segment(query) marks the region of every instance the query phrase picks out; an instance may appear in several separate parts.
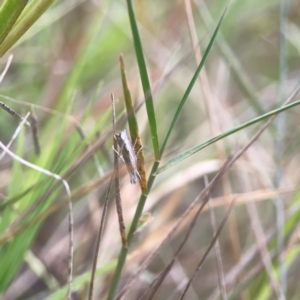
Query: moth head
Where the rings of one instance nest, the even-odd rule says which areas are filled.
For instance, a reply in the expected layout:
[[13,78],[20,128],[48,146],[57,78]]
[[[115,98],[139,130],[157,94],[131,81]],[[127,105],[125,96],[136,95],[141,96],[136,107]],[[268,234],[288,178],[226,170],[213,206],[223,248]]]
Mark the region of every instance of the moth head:
[[119,135],[123,140],[129,139],[127,133],[125,128],[124,131],[123,129]]

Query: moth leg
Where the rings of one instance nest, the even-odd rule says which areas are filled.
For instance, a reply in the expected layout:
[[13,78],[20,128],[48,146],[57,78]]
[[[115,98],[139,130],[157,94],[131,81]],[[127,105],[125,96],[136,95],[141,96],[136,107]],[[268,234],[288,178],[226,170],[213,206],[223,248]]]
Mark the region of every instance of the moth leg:
[[125,161],[122,155],[112,146],[113,151],[114,150],[124,163],[125,163]]
[[138,138],[137,137],[133,145],[133,150],[135,148]]
[[[134,150],[138,139],[137,137],[133,145],[133,148]],[[137,150],[136,157],[139,153],[143,148],[143,147],[142,145],[138,151]]]
[[143,148],[143,147],[142,145],[136,154],[137,157],[139,153]]
[[136,174],[140,181],[142,180],[142,179],[138,171],[136,169]]

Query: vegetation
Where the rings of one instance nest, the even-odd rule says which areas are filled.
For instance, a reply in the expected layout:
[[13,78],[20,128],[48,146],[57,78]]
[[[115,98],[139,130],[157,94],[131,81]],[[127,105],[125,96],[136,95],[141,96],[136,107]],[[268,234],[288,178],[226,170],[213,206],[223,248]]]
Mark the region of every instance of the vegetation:
[[[0,209],[0,294],[3,299],[119,299],[123,297],[130,299],[298,299],[299,287],[293,278],[298,275],[298,230],[300,218],[298,183],[299,150],[298,118],[299,90],[299,4],[295,1],[239,1],[228,3],[221,1],[136,1],[80,0],[64,1],[42,0],[23,1],[3,0],[0,11],[1,100],[0,137],[1,188]],[[127,155],[114,138],[114,132],[120,133],[126,127],[132,142],[122,142],[135,148],[139,184],[131,184],[126,168],[118,157]],[[114,99],[115,113],[110,99]]]

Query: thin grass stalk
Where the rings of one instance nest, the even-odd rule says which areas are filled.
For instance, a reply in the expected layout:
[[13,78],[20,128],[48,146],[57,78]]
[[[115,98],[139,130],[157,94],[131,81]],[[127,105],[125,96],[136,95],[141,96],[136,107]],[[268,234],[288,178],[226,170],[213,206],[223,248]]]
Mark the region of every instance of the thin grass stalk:
[[[95,152],[91,154],[92,155],[94,162],[95,165],[99,176],[103,176],[104,174],[104,172],[102,168],[98,158]],[[75,128],[79,135],[81,139],[84,143],[87,137],[80,123],[79,122],[74,124]],[[87,143],[86,149],[88,149],[92,146],[91,145],[90,143]]]
[[[255,266],[251,265],[249,269],[249,270],[246,275],[240,283],[234,286],[234,289],[231,291],[230,292],[228,296],[228,300],[233,300],[238,299],[239,295],[240,294],[244,291],[247,286],[249,286],[254,279],[258,277],[260,272],[264,269],[264,265],[260,260],[259,262],[254,265]],[[273,252],[272,250],[271,255],[272,260],[276,259],[277,255],[277,254],[274,250]]]
[[[244,70],[241,64],[230,47],[221,33],[220,33],[217,38],[216,42],[220,49],[225,59],[230,65],[235,79],[246,96],[249,103],[254,109],[256,113],[260,115],[265,113],[265,111],[257,98],[255,93],[255,89],[249,78],[247,74]],[[213,24],[213,19],[205,3],[205,1],[201,0],[196,0],[198,10],[205,24],[208,29],[210,28],[211,24]]]
[[160,152],[160,158],[161,158],[163,154],[168,141],[172,131],[173,131],[175,124],[184,105],[189,96],[190,93],[197,79],[199,74],[202,69],[210,51],[217,35],[218,33],[224,17],[227,10],[227,7],[226,7],[211,38],[209,43],[200,63],[199,64],[183,96],[172,120],[167,133],[163,142]]
[[93,299],[93,294],[94,282],[97,264],[100,246],[101,246],[102,237],[104,230],[105,223],[109,199],[110,194],[114,175],[110,178],[109,187],[106,195],[105,202],[103,208],[100,226],[97,237],[95,250],[93,262],[92,266],[91,277],[89,287],[89,292],[88,299],[91,300]]
[[[33,211],[46,199],[50,196],[53,191],[58,187],[54,183],[53,186],[42,195],[42,197],[37,200],[34,207],[30,207],[30,211],[26,211],[26,213],[21,215],[0,237],[0,246],[6,243],[10,240],[15,236],[23,232],[28,228],[34,225],[39,223],[44,220],[48,217],[57,212],[62,210],[68,203],[68,198],[64,199],[60,204],[51,206],[44,211],[39,214],[28,221],[23,223],[21,222]],[[79,198],[87,194],[92,189],[99,187],[99,185],[103,184],[111,177],[113,172],[111,172],[102,178],[95,180],[87,186],[84,186],[73,193],[71,200]],[[40,181],[37,185],[32,187],[33,188],[40,185]],[[22,198],[22,194],[18,196]]]
[[68,275],[68,279],[67,298],[70,300],[72,299],[72,289],[73,271],[74,251],[74,231],[73,208],[71,198],[71,193],[68,198],[69,198],[68,204],[69,216],[69,260]]
[[41,150],[39,140],[38,124],[38,120],[36,115],[34,112],[33,107],[31,111],[32,112],[30,118],[31,130],[33,143],[34,145],[35,154],[38,156],[40,155]]
[[[112,279],[110,288],[109,293],[107,299],[113,299],[123,267],[125,263],[128,252],[128,248],[122,247],[121,251],[119,255],[117,266],[114,275]],[[129,246],[132,239],[134,233],[137,227],[140,217],[142,214],[148,195],[149,194],[142,194],[139,200],[137,208],[128,233],[127,239]],[[155,178],[154,174],[155,174],[158,168],[159,164],[159,162],[154,162],[148,181],[148,185],[147,187],[148,191],[150,191],[154,182]]]
[[[202,202],[195,215],[192,219],[184,237],[174,254],[171,261],[169,263],[161,273],[155,281],[155,284],[152,283],[150,287],[152,287],[152,291],[147,299],[149,300],[152,299],[159,287],[162,283],[165,278],[170,271],[175,261],[188,240],[189,236],[191,235],[192,231],[195,227],[197,221],[199,217],[205,206],[209,200],[209,195],[211,191],[214,187],[215,185],[224,173],[224,171],[227,167],[228,163],[228,160],[214,178],[211,183],[207,185],[197,198],[199,202],[201,200],[203,201]],[[189,210],[191,208],[188,208],[188,212]]]
[[235,199],[234,197],[219,227],[210,244],[207,250],[200,261],[195,270],[193,276],[192,276],[187,284],[185,289],[181,297],[180,296],[180,300],[184,299],[185,296],[188,290],[198,273],[200,269],[206,258],[215,244],[223,229],[229,217],[230,213],[231,213],[235,203]]
[[14,55],[10,54],[7,60],[5,67],[0,76],[0,84],[1,84],[11,64],[13,57],[13,56]]
[[83,127],[91,112],[93,108],[95,103],[99,96],[102,88],[103,87],[103,83],[101,80],[98,84],[96,89],[90,101],[86,107],[85,111],[82,117],[81,118],[80,123]]
[[[220,129],[219,119],[215,108],[215,104],[217,99],[212,94],[208,79],[206,72],[205,65],[199,75],[199,80],[208,117],[211,132],[213,137],[220,134]],[[202,56],[196,31],[191,4],[191,0],[185,0],[185,8],[188,24],[189,31],[193,48],[195,59],[198,66]],[[241,255],[241,250],[236,220],[234,214],[231,214],[228,221],[229,233],[230,242],[236,264],[239,260]],[[230,197],[229,197],[232,193],[229,177],[225,174],[221,179],[223,194],[228,210],[230,203]],[[224,146],[221,140],[215,145],[218,157],[221,161],[225,161],[226,157]]]
[[[287,32],[288,20],[289,0],[281,0],[280,11],[279,45],[279,75],[277,96],[278,94],[277,102],[280,106],[284,98],[284,90],[288,72],[287,67],[287,42],[285,36]],[[277,230],[277,244],[279,256],[279,267],[281,291],[280,300],[286,299],[285,298],[287,283],[287,271],[283,257],[284,247],[284,231],[285,217],[284,200],[282,196],[276,196],[276,208]],[[285,144],[286,114],[284,113],[279,116],[276,124],[277,134],[275,144],[275,162],[277,162],[275,180],[275,188],[281,187],[283,174],[282,165],[281,161]]]
[[[115,204],[116,202],[116,208],[118,217],[120,234],[123,247],[128,248],[128,246],[126,234],[126,229],[124,220],[123,216],[123,212],[121,199],[120,190],[119,175],[119,171],[118,166],[119,168],[118,162],[119,156],[115,151],[114,156],[115,162],[114,167],[115,177],[114,175],[115,183],[116,195],[116,199]],[[118,146],[116,139],[114,137],[114,147]]]
[[[234,194],[237,198],[237,203],[241,205],[242,204],[252,199],[255,201],[263,201],[270,198],[275,197],[277,193],[284,194],[290,193],[295,191],[297,187],[289,187],[284,189],[267,191],[263,190],[245,194]],[[103,177],[89,182],[78,188],[72,192],[72,201],[79,199],[85,196],[95,189],[96,189],[103,184],[108,180],[112,172],[110,172]],[[0,212],[8,206],[13,204],[20,200],[24,197],[31,191],[35,188],[44,184],[45,180],[41,180],[34,184],[25,190],[10,198],[1,203],[0,204]],[[62,209],[66,205],[68,200],[64,197],[61,201],[65,203],[62,207],[53,204],[47,209],[51,210],[50,215],[56,211]],[[213,203],[213,207],[219,207],[223,206],[223,202],[221,198],[217,198]],[[127,171],[123,167],[124,172]]]
[[280,299],[281,288],[275,276],[272,265],[271,256],[268,250],[266,243],[265,237],[261,223],[259,217],[256,205],[252,202],[249,202],[246,204],[249,217],[250,217],[252,230],[255,236],[256,241],[260,254],[260,259],[261,259],[269,281],[272,290],[274,294],[273,295],[276,299]]
[[[44,261],[41,258],[41,257],[29,249],[25,255],[24,257],[24,261],[36,275],[46,286],[48,290],[53,292],[54,291],[59,288],[60,285],[58,280],[57,279],[47,268]],[[19,291],[18,289],[19,296],[14,297],[15,299],[18,298],[22,297],[22,287]]]
[[[234,288],[234,291],[229,292],[229,299],[236,299],[241,290],[245,286],[248,284],[244,281],[250,281],[260,271],[264,268],[263,264],[260,260],[259,265],[256,265],[249,273],[248,271],[246,277],[237,287],[235,283],[237,276],[242,273],[248,267],[251,262],[253,266],[253,262],[259,254],[259,250],[257,245],[252,245],[249,250],[245,253],[241,259],[240,263],[231,269],[226,275],[225,279],[226,285]],[[269,245],[272,240],[277,234],[277,229],[272,224],[266,232],[266,240]],[[300,205],[296,204],[295,206],[291,207],[288,211],[287,215],[287,219],[291,218],[298,214],[300,210]],[[215,289],[215,290],[208,298],[208,300],[215,300],[219,299],[219,289]],[[272,262],[278,254],[276,250],[269,252],[272,258]],[[296,228],[291,234],[291,236],[296,232]],[[256,270],[252,275],[252,270],[256,269]]]
[[[90,148],[91,146],[91,140],[90,142],[91,137],[90,134],[88,139],[83,129],[83,125],[84,125],[90,113],[99,94],[102,87],[102,82],[100,82],[96,90],[83,115],[80,122],[77,121],[73,123],[75,127],[80,136],[82,141],[86,144],[86,149]],[[91,154],[93,158],[95,166],[100,177],[104,175],[104,171],[96,154],[96,152],[95,152]],[[77,152],[75,153],[80,153],[83,149],[81,146],[77,148]],[[74,156],[76,155],[74,152]],[[93,133],[92,136],[94,136]]]
[[116,194],[116,208],[118,217],[120,233],[121,237],[122,245],[124,248],[128,248],[126,233],[126,229],[124,221],[123,214],[121,199],[120,191],[119,174],[119,162],[118,164],[119,154],[117,153],[118,145],[118,144],[116,136],[116,128],[115,109],[114,96],[115,95],[111,94],[112,107],[113,115],[113,129],[114,133],[113,136],[114,158],[114,174]]
[[[260,253],[260,258],[262,262],[268,277],[270,285],[274,293],[275,298],[280,300],[280,286],[277,280],[273,270],[271,256],[268,250],[267,245],[266,239],[263,228],[262,224],[261,224],[259,216],[256,205],[253,201],[246,202],[246,205],[248,214],[251,222],[251,226],[256,242],[258,248]],[[241,169],[239,173],[239,177],[242,181],[242,185],[245,187],[246,191],[250,191],[251,189],[250,183],[250,179],[247,175],[244,170]]]
[[[253,280],[257,279],[260,274],[257,274],[263,270],[264,266],[263,262],[259,261],[259,263],[254,266],[246,275],[242,282],[238,286],[234,286],[234,290],[229,294],[229,299],[236,299],[236,292],[244,288],[242,287],[249,285]],[[271,247],[274,246],[274,240],[272,241],[273,236],[276,240],[277,229],[272,226],[268,231],[267,238],[267,242],[272,242],[273,245],[270,245]],[[277,251],[277,247],[273,247],[275,248],[270,252],[270,257],[274,265],[277,264],[279,254]],[[295,210],[290,208],[287,215],[289,219],[297,213],[297,221],[299,218],[299,207]],[[299,251],[298,249],[293,251],[294,253],[292,254],[293,258],[288,260],[286,263],[288,267],[291,267],[291,264],[295,259],[298,255]],[[286,240],[290,240],[289,239],[299,229],[294,227],[286,236]],[[269,286],[265,286],[264,291],[261,292],[265,296],[264,298],[269,296],[268,292]],[[297,289],[294,293],[295,297],[290,299],[298,299]],[[213,299],[208,299],[211,300]]]
[[0,94],[0,97],[6,100],[25,106],[29,107],[31,109],[36,109],[41,110],[48,113],[52,114],[59,117],[67,119],[70,122],[75,126],[78,122],[79,123],[77,119],[73,116],[69,114],[58,111],[41,105],[33,104],[29,102],[26,102],[21,100],[17,100],[13,98],[3,94]]
[[[15,131],[12,137],[6,146],[7,149],[9,149],[12,144],[17,137],[24,125],[27,121],[27,120],[30,115],[30,113],[27,113],[27,114],[21,122]],[[6,151],[3,151],[0,155],[0,161],[5,157]]]
[[[222,258],[220,248],[219,239],[217,239],[214,247],[215,251],[215,255],[217,263],[218,279],[219,286],[221,297],[222,295],[222,300],[227,300],[226,284],[225,283],[223,267]],[[216,235],[217,230],[216,219],[214,209],[212,205],[212,203],[211,192],[209,195],[209,199],[208,203],[210,215],[211,226],[213,231],[213,235]],[[209,185],[208,184],[208,179],[206,175],[204,178],[205,182],[205,186]]]

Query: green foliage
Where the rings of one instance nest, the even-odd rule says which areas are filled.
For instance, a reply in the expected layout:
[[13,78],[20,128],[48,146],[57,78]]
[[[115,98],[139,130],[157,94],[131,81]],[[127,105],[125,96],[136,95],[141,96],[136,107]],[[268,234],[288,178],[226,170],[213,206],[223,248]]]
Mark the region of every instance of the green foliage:
[[[112,134],[110,93],[115,93],[118,116],[118,131],[125,122],[123,98],[127,99],[128,123],[134,138],[140,135],[144,145],[146,169],[149,179],[141,194],[138,189],[132,194],[124,192],[124,206],[129,230],[128,235],[129,249],[120,246],[116,231],[109,228],[116,221],[110,212],[106,230],[109,240],[100,251],[97,276],[103,278],[106,286],[99,285],[99,290],[107,292],[108,299],[113,299],[121,281],[125,266],[132,272],[136,272],[135,266],[140,265],[141,257],[135,258],[136,253],[142,253],[142,261],[162,240],[154,238],[147,244],[148,232],[135,233],[151,192],[155,203],[149,203],[149,210],[153,211],[157,236],[166,235],[165,226],[170,230],[191,200],[191,196],[201,191],[202,179],[196,183],[185,182],[186,191],[177,192],[178,175],[171,167],[180,162],[183,183],[189,177],[197,179],[194,175],[199,170],[190,171],[188,158],[200,153],[204,165],[211,160],[224,161],[214,151],[206,152],[202,149],[221,141],[226,141],[223,151],[225,156],[235,145],[235,132],[244,135],[244,140],[250,140],[248,127],[296,106],[300,100],[271,111],[270,107],[278,107],[273,100],[275,94],[269,84],[274,82],[272,71],[277,66],[273,35],[262,32],[258,38],[256,26],[264,28],[264,24],[256,24],[255,18],[258,0],[247,3],[233,3],[224,17],[224,4],[220,2],[204,4],[196,1],[192,7],[199,38],[204,37],[199,46],[204,49],[200,65],[194,66],[185,13],[179,3],[160,2],[157,9],[157,2],[134,1],[108,1],[51,1],[41,0],[23,1],[5,0],[0,10],[0,57],[9,52],[14,53],[14,61],[1,85],[1,100],[23,115],[33,104],[39,120],[39,137],[42,148],[40,157],[34,155],[30,128],[23,128],[10,149],[17,155],[36,165],[64,177],[70,185],[75,209],[75,276],[72,288],[74,292],[82,293],[90,277],[91,254],[95,232],[94,222],[103,202],[107,181],[112,171]],[[41,260],[51,258],[51,249],[63,244],[67,233],[66,214],[66,193],[61,183],[21,164],[6,155],[1,169],[0,234],[0,255],[1,259],[0,292],[3,296],[14,284],[22,265],[26,270],[32,266],[24,258],[29,249],[39,249],[38,254],[47,253]],[[236,286],[228,286],[229,299],[238,299],[243,291],[252,299],[266,299],[273,296],[269,277],[263,268],[248,278],[244,273]],[[287,174],[287,181],[296,181],[290,173],[297,171],[299,138],[297,132],[297,115],[295,107],[285,123],[289,131],[283,131],[283,146],[289,149],[286,166],[281,170]],[[203,107],[197,80],[205,66],[212,89],[219,101],[214,102],[218,134],[212,138],[210,115]],[[193,244],[201,234],[201,247],[206,247],[211,234],[207,227],[207,217],[204,212],[202,222],[180,259],[193,269],[199,244]],[[286,220],[283,230],[285,245],[290,242],[299,225],[299,193],[286,203]],[[253,186],[268,189],[266,182],[271,182],[270,169],[279,167],[267,160],[264,173],[247,165]],[[273,127],[258,141],[257,160],[272,156],[275,137]],[[2,143],[7,143],[16,127],[17,122],[6,117],[5,112],[0,110],[1,118],[0,134]],[[249,221],[236,218],[243,252],[256,242],[252,235],[244,235],[244,229],[250,232]],[[266,248],[272,255],[272,266],[275,278],[279,280],[281,263],[273,253],[277,248],[277,238],[271,237]],[[64,299],[68,287],[62,282],[59,290],[48,285],[42,297],[49,300]],[[233,194],[241,191],[246,195],[251,191],[243,187],[237,170],[231,171],[229,179]],[[284,259],[287,269],[292,268],[299,253],[298,246],[285,247]],[[261,218],[264,228],[276,228],[274,215],[263,207]],[[228,249],[228,237],[225,231],[220,239],[221,251],[231,263],[235,257]],[[59,268],[52,262],[54,270],[59,272],[64,281],[67,277],[67,260],[60,258]],[[294,75],[298,72],[297,64],[286,60],[292,70],[288,78],[295,85]],[[118,55],[122,52],[126,63],[126,72],[119,73]],[[265,11],[274,12],[277,7],[273,0],[262,4]],[[195,290],[199,297],[213,292],[210,286]],[[175,158],[160,164],[167,151],[176,151]],[[271,14],[263,14],[269,30],[275,17]],[[214,263],[208,262],[208,269],[201,269],[202,274],[209,271],[216,276]],[[134,110],[132,105],[142,96],[145,106]],[[34,275],[38,278],[37,284],[47,284],[39,273]],[[259,252],[251,262],[255,267],[260,258]],[[181,117],[184,109],[185,116],[191,116],[187,123]],[[296,50],[297,42],[289,38],[289,42]],[[290,286],[287,295],[293,294],[294,290]],[[228,84],[228,88],[217,86],[221,83]],[[169,206],[164,206],[170,197],[172,202]],[[129,182],[125,176],[122,188]],[[255,42],[247,43],[254,34]],[[210,175],[216,169],[203,172]],[[246,208],[240,204],[243,215]],[[160,262],[153,267],[155,273]],[[172,134],[174,141],[168,143]],[[130,84],[131,91],[125,87]]]
[[[27,1],[10,0],[6,0],[1,9],[0,14],[0,19],[3,19],[5,24],[8,26],[3,27],[2,32],[0,38],[1,43],[0,48],[0,57],[2,57],[24,34],[43,14],[53,3],[56,0],[33,0],[24,8],[27,2]],[[20,15],[21,11],[23,13]]]
[[140,77],[144,93],[145,103],[147,111],[148,116],[148,120],[150,128],[155,158],[157,161],[159,158],[159,145],[158,140],[156,120],[153,100],[151,88],[143,50],[141,42],[140,36],[134,11],[133,6],[131,0],[127,0],[128,14],[130,22],[132,35],[133,35],[133,39],[139,70]]

